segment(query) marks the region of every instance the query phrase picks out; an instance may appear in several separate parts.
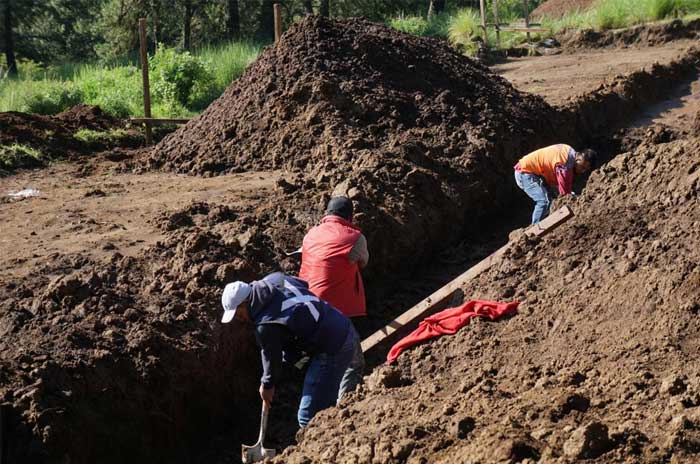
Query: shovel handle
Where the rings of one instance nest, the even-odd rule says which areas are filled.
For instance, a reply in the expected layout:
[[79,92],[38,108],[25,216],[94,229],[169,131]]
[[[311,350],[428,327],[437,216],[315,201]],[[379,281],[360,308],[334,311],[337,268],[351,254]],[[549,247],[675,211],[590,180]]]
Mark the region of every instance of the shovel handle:
[[262,404],[260,424],[260,429],[258,442],[262,448],[263,445],[263,441],[265,437],[266,433],[267,426],[269,413],[269,405],[263,401]]

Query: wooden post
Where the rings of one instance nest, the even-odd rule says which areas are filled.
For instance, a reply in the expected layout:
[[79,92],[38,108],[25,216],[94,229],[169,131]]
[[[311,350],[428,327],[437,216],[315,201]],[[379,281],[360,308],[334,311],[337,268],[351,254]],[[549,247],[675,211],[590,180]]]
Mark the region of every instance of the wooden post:
[[500,50],[501,47],[500,32],[500,26],[498,8],[498,0],[493,0],[494,17],[495,27],[496,34],[497,46]]
[[485,0],[480,0],[480,6],[481,24],[483,35],[483,39],[485,47],[486,46],[488,45],[488,39],[486,22],[485,7]]
[[[468,270],[399,316],[384,327],[361,342],[362,352],[366,352],[385,340],[394,333],[403,327],[415,321],[420,317],[446,303],[452,295],[469,281],[488,269],[502,257],[513,243],[509,242]],[[551,214],[539,223],[529,227],[524,233],[533,236],[543,236],[565,222],[573,216],[572,210],[565,206]]]
[[[524,12],[524,17],[525,27],[529,29],[529,11],[528,0],[523,0]],[[531,42],[531,38],[529,30],[526,34],[527,38],[528,47],[530,47]]]
[[282,17],[281,6],[278,2],[273,5],[274,15],[274,20],[275,42],[277,42],[280,40],[282,33]]
[[[139,22],[140,52],[142,72],[144,103],[144,114],[145,118],[151,118],[150,86],[149,81],[149,68],[147,50],[146,19],[140,17]],[[144,122],[146,138],[146,145],[152,145],[152,137],[151,128],[148,122]]]

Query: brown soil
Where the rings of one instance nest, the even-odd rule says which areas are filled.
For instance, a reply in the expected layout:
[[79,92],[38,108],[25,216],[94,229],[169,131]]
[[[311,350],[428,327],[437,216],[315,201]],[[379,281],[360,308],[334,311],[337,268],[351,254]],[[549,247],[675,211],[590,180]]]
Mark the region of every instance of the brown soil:
[[[256,394],[258,361],[251,335],[237,324],[218,324],[220,288],[233,279],[249,280],[276,269],[295,271],[297,264],[282,253],[296,247],[333,190],[348,194],[357,202],[359,223],[367,233],[373,258],[366,277],[375,324],[382,323],[441,283],[415,277],[426,273],[422,265],[447,249],[447,258],[474,259],[487,252],[495,229],[501,233],[529,209],[528,203],[511,187],[512,164],[519,155],[541,144],[573,138],[579,143],[605,134],[694,70],[694,55],[612,83],[563,108],[554,109],[538,97],[522,94],[507,82],[435,41],[415,38],[358,19],[341,22],[309,17],[292,28],[278,46],[268,48],[240,81],[234,84],[210,109],[156,147],[147,157],[115,164],[107,159],[55,167],[53,181],[41,179],[47,197],[0,205],[0,213],[8,215],[8,234],[21,236],[10,258],[2,258],[10,271],[0,275],[0,395],[8,462],[236,462],[240,441],[255,441],[258,409]],[[285,383],[271,417],[271,445],[281,447],[292,441],[298,381]],[[2,181],[3,188],[29,184],[38,171]],[[261,175],[232,173],[249,167],[285,170]],[[498,356],[489,342],[468,355]],[[163,169],[138,176],[124,172],[132,166]],[[411,286],[397,286],[398,277],[411,272]],[[404,434],[397,420],[399,435],[385,434],[398,444]],[[76,243],[51,236],[75,233]],[[105,238],[117,249],[96,249]],[[178,176],[171,171],[202,174],[201,178]],[[464,420],[459,434],[469,434],[470,420]],[[22,229],[38,223],[36,237]],[[543,256],[558,251],[551,245],[539,251]],[[51,247],[29,260],[24,254]],[[111,225],[127,228],[111,236]],[[447,358],[436,359],[436,368],[447,365]],[[513,367],[514,376],[530,375]],[[448,245],[464,239],[456,249]]]
[[535,57],[509,58],[506,62],[490,67],[497,73],[504,77],[515,86],[518,90],[541,95],[552,105],[563,105],[599,88],[602,83],[611,82],[617,77],[626,75],[642,68],[650,69],[653,63],[667,65],[685,54],[690,47],[697,45],[697,41],[687,41],[681,40],[650,48],[631,48],[615,50],[582,49],[573,54],[564,54]]
[[700,34],[700,18],[687,22],[676,20],[670,22],[654,24],[646,24],[624,29],[605,31],[584,30],[567,32],[558,37],[564,48],[570,50],[593,48],[639,46],[656,46],[679,40],[687,39],[696,40]]
[[416,348],[400,357],[396,366],[379,368],[370,377],[365,388],[313,420],[297,447],[288,450],[277,462],[523,462],[572,462],[583,458],[599,462],[693,462],[698,459],[698,430],[700,426],[699,325],[700,295],[700,159],[697,155],[700,139],[688,138],[667,144],[643,144],[634,151],[619,156],[591,176],[581,199],[570,203],[577,215],[563,228],[542,241],[521,240],[504,261],[463,289],[465,297],[522,301],[519,315],[497,323],[478,321],[456,334]]
[[560,18],[570,13],[574,13],[577,11],[583,12],[593,5],[596,0],[547,0],[531,12],[531,17],[536,18],[548,17],[554,19]]
[[118,146],[129,148],[138,147],[144,142],[139,130],[131,129],[120,139],[111,142],[107,141],[95,143],[87,143],[75,137],[76,132],[80,129],[88,129],[94,131],[103,132],[118,128],[125,129],[125,122],[103,113],[99,108],[85,105],[78,105],[55,116],[47,116],[14,112],[0,113],[0,146],[8,146],[17,143],[31,147],[52,159],[58,159],[75,157]]

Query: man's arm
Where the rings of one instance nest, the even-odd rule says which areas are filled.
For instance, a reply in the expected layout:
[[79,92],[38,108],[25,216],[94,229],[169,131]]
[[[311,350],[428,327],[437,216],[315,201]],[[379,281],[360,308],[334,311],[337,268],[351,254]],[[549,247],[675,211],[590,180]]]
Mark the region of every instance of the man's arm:
[[268,390],[273,388],[278,380],[281,371],[282,357],[282,338],[284,337],[283,328],[274,324],[261,324],[256,327],[256,335],[261,351],[261,357],[263,372],[261,379],[261,387]]
[[367,246],[367,242],[366,237],[361,233],[350,252],[348,257],[351,262],[357,262],[360,269],[364,269],[367,265],[369,260],[369,254]]
[[574,171],[573,167],[569,168],[565,165],[558,165],[555,167],[555,171],[557,182],[558,190],[560,195],[566,195],[572,192],[573,183]]

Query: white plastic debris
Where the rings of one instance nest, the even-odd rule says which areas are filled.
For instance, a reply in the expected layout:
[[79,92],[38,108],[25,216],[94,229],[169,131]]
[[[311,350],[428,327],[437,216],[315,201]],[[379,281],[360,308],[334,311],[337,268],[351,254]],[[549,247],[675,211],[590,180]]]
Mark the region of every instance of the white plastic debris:
[[40,192],[41,193],[38,189],[28,188],[16,192],[12,192],[8,193],[8,196],[14,199],[21,199],[40,196]]

